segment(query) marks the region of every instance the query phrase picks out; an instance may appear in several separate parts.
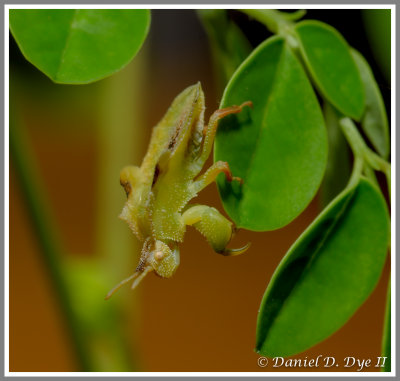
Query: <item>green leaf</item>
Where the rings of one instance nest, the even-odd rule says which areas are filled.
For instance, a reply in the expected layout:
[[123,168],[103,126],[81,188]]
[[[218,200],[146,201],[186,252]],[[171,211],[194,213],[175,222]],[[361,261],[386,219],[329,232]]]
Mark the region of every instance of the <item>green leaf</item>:
[[310,73],[316,85],[324,97],[342,113],[356,120],[360,120],[364,110],[364,91],[359,72],[350,52],[350,48],[347,43],[338,31],[330,26],[318,21],[311,20],[301,22],[297,24],[295,29],[300,45],[300,51]]
[[359,183],[343,192],[321,213],[292,246],[276,270],[266,291],[262,301],[257,324],[257,339],[256,348],[261,354],[269,356],[290,356],[303,351],[323,340],[340,328],[355,312],[375,288],[381,274],[387,253],[390,225],[385,201],[378,189],[367,180],[361,179]]
[[212,54],[216,71],[223,88],[229,80],[237,68],[251,52],[252,48],[249,42],[238,26],[228,18],[227,11],[222,9],[203,9],[197,11],[198,14],[209,37]]
[[124,350],[127,345],[120,318],[123,310],[123,305],[117,300],[104,301],[104,297],[108,291],[107,284],[110,277],[110,271],[96,258],[75,255],[66,255],[63,265],[64,278],[66,282],[72,309],[76,320],[76,328],[80,335],[81,344],[88,359],[89,369],[93,371],[133,371],[132,359]]
[[287,224],[301,213],[314,196],[320,184],[325,168],[327,156],[327,142],[323,119],[319,104],[307,77],[298,61],[281,37],[272,37],[259,46],[238,69],[227,86],[220,107],[225,107],[249,101],[253,101],[253,109],[246,107],[241,113],[224,118],[220,123],[217,134],[215,146],[215,160],[227,161],[234,176],[240,176],[245,182],[241,187],[238,182],[227,183],[222,175],[218,179],[218,185],[225,209],[238,226],[257,231],[277,229]]
[[25,58],[55,82],[69,84],[81,84],[96,81],[114,73],[126,65],[135,55],[141,47],[149,29],[150,15],[149,10],[132,10],[106,9],[102,10],[80,9],[64,9],[60,10],[54,9],[15,9],[10,11],[10,29],[17,43]]
[[340,127],[337,112],[329,103],[324,102],[323,109],[328,135],[328,160],[324,178],[321,187],[320,197],[321,205],[324,207],[343,190],[348,182],[351,173],[350,154],[347,142]]
[[372,71],[364,57],[356,50],[352,49],[351,52],[354,59],[358,67],[364,87],[365,95],[365,111],[361,121],[361,125],[365,133],[378,153],[384,158],[388,157],[390,148],[389,135],[389,130],[387,116],[381,93],[373,75]]
[[389,277],[387,296],[386,305],[384,328],[382,346],[382,357],[386,357],[385,366],[381,369],[385,372],[391,372],[391,281]]

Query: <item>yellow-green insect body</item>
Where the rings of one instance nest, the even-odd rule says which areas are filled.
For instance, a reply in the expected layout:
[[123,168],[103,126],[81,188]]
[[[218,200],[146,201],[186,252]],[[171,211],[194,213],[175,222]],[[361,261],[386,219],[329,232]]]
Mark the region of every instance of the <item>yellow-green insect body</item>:
[[134,279],[133,289],[147,273],[154,270],[158,275],[168,278],[172,276],[179,264],[179,251],[178,244],[183,241],[186,225],[192,225],[203,234],[216,252],[226,255],[238,254],[246,250],[248,245],[241,249],[235,250],[226,249],[234,229],[233,224],[223,216],[214,208],[202,205],[188,205],[189,201],[214,180],[219,173],[224,172],[228,181],[241,180],[232,177],[227,162],[215,162],[203,175],[199,174],[211,152],[217,126],[218,120],[227,115],[240,112],[243,106],[252,104],[247,102],[241,106],[234,106],[214,112],[210,119],[208,126],[204,127],[204,95],[199,83],[188,88],[176,97],[166,114],[154,129],[147,153],[140,168],[135,166],[125,167],[121,172],[120,181],[127,194],[127,200],[120,217],[127,222],[134,234],[144,243],[139,264],[134,274],[117,285],[107,296],[109,297],[124,284]]

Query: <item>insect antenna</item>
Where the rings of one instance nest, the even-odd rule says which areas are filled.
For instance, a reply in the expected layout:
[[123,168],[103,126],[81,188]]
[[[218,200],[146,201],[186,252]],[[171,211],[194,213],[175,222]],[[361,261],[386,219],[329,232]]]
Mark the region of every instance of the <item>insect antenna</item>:
[[147,266],[144,270],[140,271],[136,271],[129,277],[123,280],[118,284],[106,295],[105,300],[107,300],[116,292],[127,283],[128,283],[133,280],[132,284],[131,289],[134,289],[149,272],[153,270],[152,266]]
[[140,272],[137,271],[134,273],[129,277],[123,280],[118,284],[111,290],[110,290],[108,294],[106,295],[105,300],[107,300],[124,285],[132,280],[133,280],[139,276]]
[[149,272],[153,270],[153,267],[149,265],[150,266],[147,266],[133,282],[131,288],[132,289],[136,288],[136,287],[141,281]]

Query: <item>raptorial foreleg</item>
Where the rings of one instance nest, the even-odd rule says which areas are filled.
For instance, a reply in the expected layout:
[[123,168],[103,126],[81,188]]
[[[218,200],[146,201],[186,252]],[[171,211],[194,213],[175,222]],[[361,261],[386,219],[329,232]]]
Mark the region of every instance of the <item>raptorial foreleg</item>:
[[239,255],[247,250],[250,245],[249,243],[243,247],[238,249],[227,249],[226,247],[229,243],[233,235],[234,229],[234,225],[214,208],[202,205],[196,205],[189,208],[183,213],[182,217],[186,225],[191,225],[197,229],[202,234],[203,234],[215,252],[227,256]]

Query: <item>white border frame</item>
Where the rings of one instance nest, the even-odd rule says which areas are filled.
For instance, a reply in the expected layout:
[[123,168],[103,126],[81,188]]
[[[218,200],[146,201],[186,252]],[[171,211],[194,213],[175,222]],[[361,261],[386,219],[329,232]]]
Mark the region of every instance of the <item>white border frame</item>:
[[[193,376],[244,377],[283,377],[287,376],[312,377],[377,377],[392,377],[396,375],[396,340],[396,290],[395,286],[396,272],[396,221],[396,151],[395,147],[396,139],[396,49],[396,5],[390,4],[272,4],[156,4],[59,4],[55,5],[49,4],[4,4],[4,69],[4,82],[5,86],[4,93],[4,121],[5,125],[4,154],[5,190],[4,208],[5,212],[4,221],[5,232],[4,241],[4,297],[5,305],[4,328],[4,357],[5,377],[12,377],[31,376],[38,377],[65,377],[69,376],[98,377],[151,377],[158,376],[181,377]],[[218,9],[300,9],[391,9],[391,15],[391,145],[392,173],[391,192],[392,196],[391,205],[392,213],[391,230],[391,359],[391,372],[274,372],[89,372],[9,372],[9,365],[9,33],[9,9],[77,9],[83,9]]]

